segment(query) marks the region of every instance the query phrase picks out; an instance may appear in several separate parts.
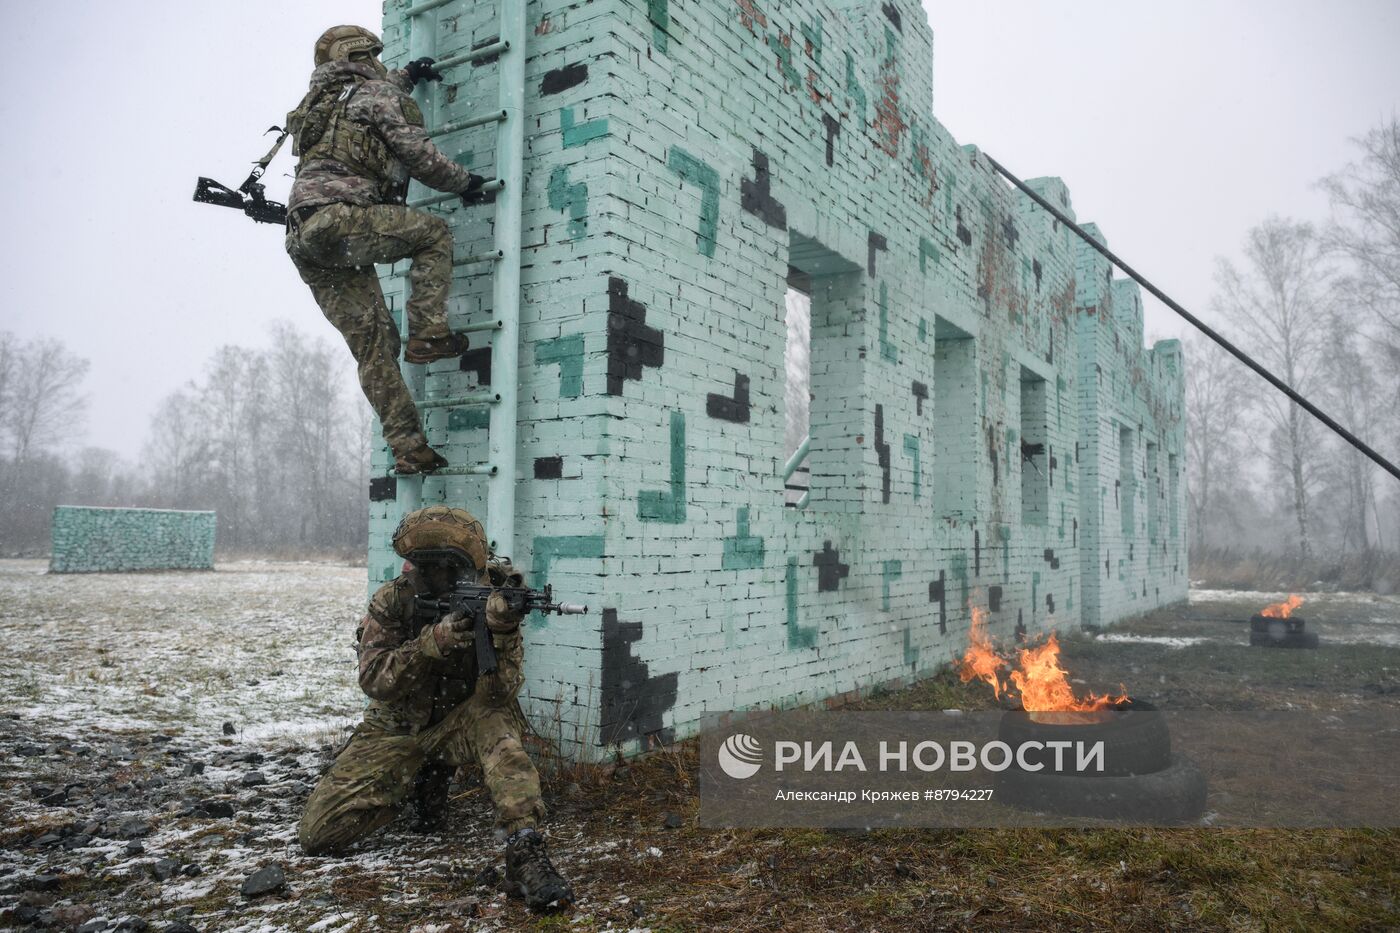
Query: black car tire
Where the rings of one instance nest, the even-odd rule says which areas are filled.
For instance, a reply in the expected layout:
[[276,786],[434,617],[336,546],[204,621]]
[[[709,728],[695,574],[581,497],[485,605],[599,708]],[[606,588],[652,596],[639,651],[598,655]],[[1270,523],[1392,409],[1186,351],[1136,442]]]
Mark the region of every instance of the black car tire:
[[999,773],[995,785],[995,801],[1027,810],[1067,816],[1107,819],[1143,825],[1173,825],[1193,821],[1204,811],[1206,800],[1206,780],[1198,767],[1185,756],[1174,755],[1169,766],[1154,773],[1114,777],[1086,777],[1012,769]]
[[1058,772],[1054,768],[1055,756],[1051,749],[1028,751],[1025,757],[1028,762],[1043,764],[1043,773],[1060,773],[1066,776],[1095,778],[1147,774],[1167,768],[1171,759],[1171,742],[1164,714],[1149,702],[1132,699],[1109,713],[1109,719],[1069,724],[1038,722],[1026,711],[1010,711],[1003,714],[998,731],[998,739],[1008,744],[1014,753],[1019,746],[1028,741],[1064,740],[1088,743],[1104,741],[1104,770],[1085,773],[1076,771],[1073,753],[1064,755],[1065,767]]

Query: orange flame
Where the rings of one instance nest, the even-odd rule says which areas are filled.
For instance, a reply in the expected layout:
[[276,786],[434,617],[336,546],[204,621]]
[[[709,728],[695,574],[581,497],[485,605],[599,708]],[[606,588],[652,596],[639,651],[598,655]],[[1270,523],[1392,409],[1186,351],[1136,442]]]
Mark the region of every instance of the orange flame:
[[1077,697],[1070,686],[1067,673],[1059,664],[1060,645],[1053,631],[1043,644],[1019,650],[1016,666],[997,653],[986,631],[986,611],[973,606],[968,649],[957,668],[962,682],[981,680],[991,685],[998,700],[1004,695],[1019,699],[1023,709],[1029,712],[1096,711],[1109,709],[1128,700],[1125,688],[1122,696],[1090,694],[1084,700]]
[[1303,603],[1302,597],[1292,593],[1285,602],[1273,604],[1263,609],[1260,614],[1264,617],[1286,619],[1290,617],[1293,611],[1300,607]]
[[997,654],[986,631],[986,610],[973,606],[972,611],[972,621],[969,647],[960,664],[958,671],[962,682],[966,683],[975,679],[984,681],[992,687],[995,696],[1000,699],[1005,691],[1004,672],[1010,665]]

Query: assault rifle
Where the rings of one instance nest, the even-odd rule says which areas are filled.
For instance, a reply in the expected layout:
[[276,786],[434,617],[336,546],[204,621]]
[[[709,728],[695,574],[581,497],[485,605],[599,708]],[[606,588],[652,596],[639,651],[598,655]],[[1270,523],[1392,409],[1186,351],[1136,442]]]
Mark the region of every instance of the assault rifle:
[[286,206],[282,203],[266,200],[263,185],[257,181],[258,175],[254,173],[237,189],[231,189],[209,178],[199,177],[193,198],[196,202],[212,204],[241,210],[255,221],[259,222],[285,225],[287,218]]
[[261,177],[289,134],[288,130],[273,125],[267,132],[279,131],[279,135],[271,150],[261,159],[254,163],[255,167],[245,181],[235,190],[206,177],[199,177],[193,200],[241,210],[255,221],[283,225],[287,223],[287,210],[285,204],[266,200],[264,192],[265,186],[259,182]]
[[493,673],[497,668],[497,658],[486,623],[486,602],[492,593],[500,593],[511,609],[523,615],[533,612],[545,614],[587,614],[588,606],[553,602],[551,586],[546,585],[543,591],[522,587],[497,587],[477,585],[458,584],[444,597],[416,596],[415,609],[420,616],[436,620],[449,613],[462,612],[472,619],[478,676]]

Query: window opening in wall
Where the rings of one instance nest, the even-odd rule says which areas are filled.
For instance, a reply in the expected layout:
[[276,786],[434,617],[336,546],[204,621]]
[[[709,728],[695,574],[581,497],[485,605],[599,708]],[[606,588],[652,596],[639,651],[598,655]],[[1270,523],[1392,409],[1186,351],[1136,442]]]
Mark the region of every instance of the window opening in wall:
[[1158,444],[1149,442],[1146,446],[1146,478],[1148,539],[1153,542],[1157,541],[1160,516],[1161,483],[1158,468]]
[[1133,432],[1131,428],[1120,425],[1119,434],[1119,501],[1121,521],[1121,530],[1124,535],[1133,535],[1135,526],[1134,519],[1135,479],[1133,471]]
[[1022,366],[1020,378],[1020,448],[1022,521],[1027,524],[1042,525],[1048,524],[1049,516],[1050,455],[1048,437],[1048,417],[1046,380]]
[[800,509],[857,511],[863,508],[863,446],[855,440],[864,433],[868,417],[864,396],[862,331],[859,325],[865,313],[865,268],[796,231],[789,230],[789,265],[783,315],[787,322],[784,447],[788,455],[781,474],[785,487],[786,503]]
[[[789,273],[788,286],[785,297],[786,343],[784,358],[785,378],[785,421],[784,460],[789,462],[809,438],[811,423],[811,278],[793,268]],[[810,465],[804,456],[785,482],[785,505],[796,507],[810,488]]]
[[980,461],[977,452],[979,418],[975,342],[970,335],[942,318],[935,317],[934,336],[934,360],[932,465],[927,469],[932,478],[932,497],[935,514],[941,517],[972,518],[976,516],[976,481]]
[[1169,514],[1169,534],[1174,541],[1179,538],[1179,508],[1178,504],[1179,488],[1179,478],[1178,459],[1175,454],[1168,454]]

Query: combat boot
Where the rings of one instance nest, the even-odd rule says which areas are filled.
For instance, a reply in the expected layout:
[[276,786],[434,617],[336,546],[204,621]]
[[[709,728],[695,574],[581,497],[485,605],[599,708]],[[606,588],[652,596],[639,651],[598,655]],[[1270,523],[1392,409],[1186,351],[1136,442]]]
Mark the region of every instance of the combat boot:
[[443,359],[460,356],[469,349],[469,339],[463,334],[450,334],[442,337],[424,338],[412,338],[408,340],[404,356],[407,363],[424,364]]
[[447,460],[426,444],[423,444],[402,454],[395,453],[395,472],[400,475],[423,474],[429,474],[449,465]]
[[416,776],[410,802],[412,817],[411,829],[419,833],[433,833],[441,829],[446,820],[449,795],[449,784],[455,769],[442,761],[431,761],[424,764]]
[[505,889],[509,895],[522,897],[530,908],[541,908],[552,906],[562,907],[572,902],[575,897],[570,886],[554,867],[547,856],[543,837],[532,827],[512,833],[506,840]]

